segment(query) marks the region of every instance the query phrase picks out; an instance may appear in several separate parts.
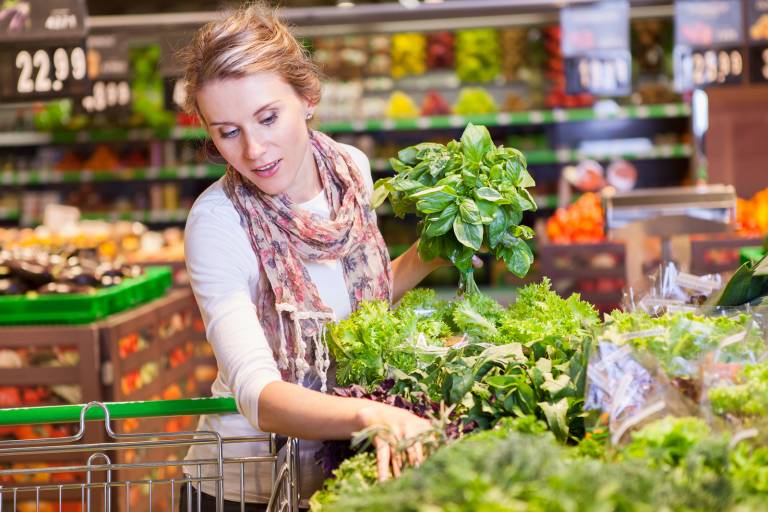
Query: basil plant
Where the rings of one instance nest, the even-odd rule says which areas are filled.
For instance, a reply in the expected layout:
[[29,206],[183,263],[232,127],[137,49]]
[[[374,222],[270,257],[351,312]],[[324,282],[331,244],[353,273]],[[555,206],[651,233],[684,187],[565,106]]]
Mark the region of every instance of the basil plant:
[[521,278],[526,275],[533,261],[533,254],[526,241],[533,237],[533,229],[520,224],[524,211],[535,210],[536,204],[528,189],[536,184],[528,171],[525,156],[517,149],[495,146],[486,127],[469,124],[458,142],[454,140],[445,145],[426,142],[402,149],[396,158],[389,159],[396,175],[376,181],[372,204],[375,209],[388,197],[396,216],[402,218],[409,213],[417,215],[421,219],[418,249],[421,259],[427,261],[440,257],[450,261],[460,272],[459,293],[479,292],[473,276],[472,257],[482,249],[503,260],[510,271]]

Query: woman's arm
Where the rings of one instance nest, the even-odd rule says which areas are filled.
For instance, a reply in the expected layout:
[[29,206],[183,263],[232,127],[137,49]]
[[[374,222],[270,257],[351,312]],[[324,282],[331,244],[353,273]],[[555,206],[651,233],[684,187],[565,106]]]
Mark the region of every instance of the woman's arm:
[[425,277],[438,268],[447,264],[445,260],[438,258],[428,262],[423,262],[419,256],[417,248],[419,242],[416,242],[404,253],[392,261],[393,287],[393,303],[399,301],[405,293],[417,286]]
[[[397,478],[404,462],[392,448],[393,441],[412,438],[432,428],[430,422],[402,409],[368,400],[327,395],[289,383],[280,381],[267,384],[260,394],[258,412],[261,430],[307,439],[325,440],[332,439],[350,439],[354,433],[373,426],[383,427],[387,433],[378,434],[374,440],[377,454],[377,467],[379,479],[383,481],[390,477],[390,469]],[[408,463],[419,466],[424,457],[421,444],[417,443],[407,450]]]
[[[449,265],[451,263],[442,258],[436,258],[427,262],[422,261],[418,253],[418,240],[404,253],[396,259],[392,261],[393,287],[393,297],[392,302],[395,303],[401,299],[404,294],[418,285],[425,277],[438,268]],[[481,268],[484,263],[476,254],[472,259],[472,264],[474,268]]]

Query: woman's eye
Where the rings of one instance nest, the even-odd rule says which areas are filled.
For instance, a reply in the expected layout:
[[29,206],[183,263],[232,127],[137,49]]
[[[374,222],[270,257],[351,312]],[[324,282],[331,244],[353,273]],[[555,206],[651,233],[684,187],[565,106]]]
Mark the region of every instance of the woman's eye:
[[271,114],[270,116],[266,118],[261,121],[262,124],[267,126],[273,124],[277,119],[277,115],[275,114]]
[[221,135],[222,138],[231,138],[235,136],[239,133],[239,129],[235,129],[227,132],[222,132]]

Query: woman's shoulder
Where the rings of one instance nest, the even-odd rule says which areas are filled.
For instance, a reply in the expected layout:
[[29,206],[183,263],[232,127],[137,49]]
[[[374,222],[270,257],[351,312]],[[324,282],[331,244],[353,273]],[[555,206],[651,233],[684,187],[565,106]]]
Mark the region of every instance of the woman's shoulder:
[[365,153],[356,147],[348,144],[340,143],[339,145],[347,152],[352,159],[359,170],[370,193],[373,189],[373,183],[370,162]]
[[187,225],[186,230],[194,229],[198,223],[202,223],[208,226],[215,226],[220,227],[224,226],[231,227],[233,223],[239,225],[239,217],[234,206],[225,193],[222,182],[223,178],[221,178],[212,184],[196,198],[190,210],[187,220]]
[[199,195],[195,201],[188,215],[185,228],[185,241],[187,246],[198,245],[196,242],[209,246],[212,240],[226,241],[228,245],[236,244],[248,246],[248,241],[244,231],[240,225],[240,218],[234,206],[225,193],[220,178]]

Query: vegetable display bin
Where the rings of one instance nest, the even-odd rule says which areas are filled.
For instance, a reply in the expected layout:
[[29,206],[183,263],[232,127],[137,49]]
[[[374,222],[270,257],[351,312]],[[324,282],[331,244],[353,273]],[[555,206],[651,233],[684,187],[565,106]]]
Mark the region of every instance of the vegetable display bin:
[[99,290],[91,294],[81,294],[22,296],[10,296],[0,297],[0,325],[85,324],[104,318],[110,315],[147,302],[162,296],[172,284],[172,275],[170,267],[147,267],[144,274],[138,277],[127,279],[119,285]]

